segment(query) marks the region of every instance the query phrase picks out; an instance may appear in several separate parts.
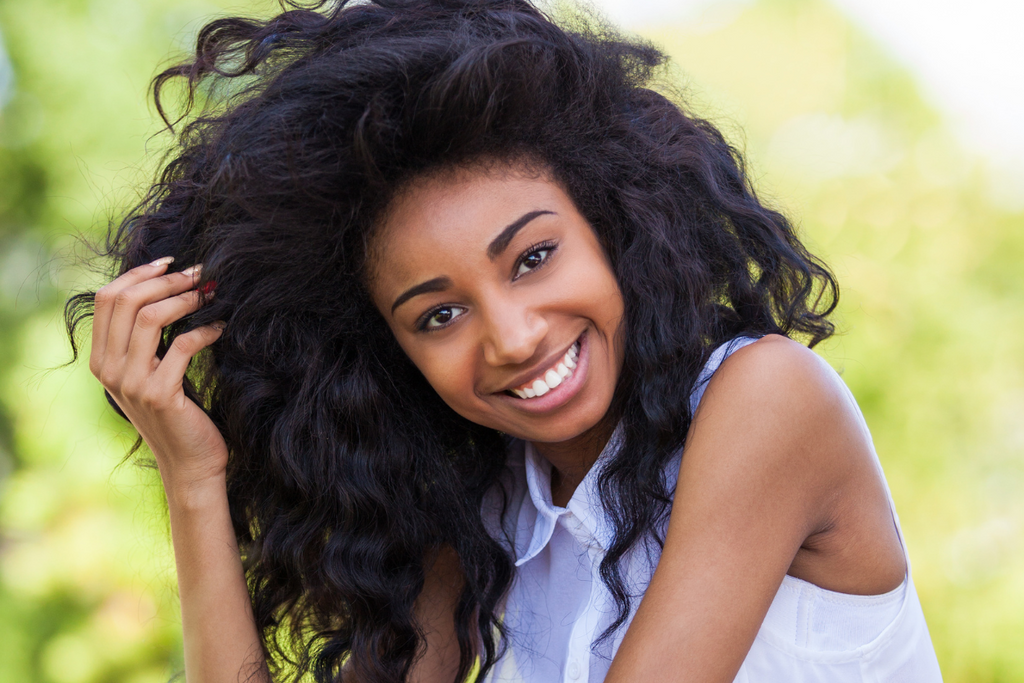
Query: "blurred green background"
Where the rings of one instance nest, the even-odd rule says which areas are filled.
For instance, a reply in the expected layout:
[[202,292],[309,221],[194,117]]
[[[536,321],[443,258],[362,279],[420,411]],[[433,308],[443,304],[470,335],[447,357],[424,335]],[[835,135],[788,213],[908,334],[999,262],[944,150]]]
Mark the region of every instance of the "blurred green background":
[[[874,434],[905,530],[918,590],[947,682],[1024,681],[1024,276],[1024,216],[993,202],[984,161],[961,148],[939,114],[926,104],[913,77],[824,0],[761,0],[711,27],[663,25],[643,32],[676,58],[666,81],[682,86],[693,110],[714,119],[747,153],[761,196],[796,219],[808,243],[834,267],[844,290],[837,320],[843,334],[820,349],[856,393]],[[173,563],[159,480],[153,471],[119,463],[133,434],[111,414],[84,364],[57,370],[70,354],[58,316],[67,293],[98,283],[82,262],[79,234],[95,240],[145,185],[164,146],[145,89],[156,68],[188,46],[204,18],[240,7],[193,0],[0,0],[0,563],[0,681],[63,683],[160,683],[180,669],[181,649]]]

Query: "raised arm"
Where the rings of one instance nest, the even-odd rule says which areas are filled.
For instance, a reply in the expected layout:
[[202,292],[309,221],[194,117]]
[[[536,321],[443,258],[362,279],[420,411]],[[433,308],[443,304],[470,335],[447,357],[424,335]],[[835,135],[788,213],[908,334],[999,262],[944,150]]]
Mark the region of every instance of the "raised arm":
[[[199,297],[194,288],[196,272],[167,273],[168,262],[162,260],[133,269],[101,289],[96,296],[90,368],[142,436],[156,458],[168,502],[182,613],[186,681],[190,683],[270,683],[269,673],[254,620],[240,556],[229,513],[225,476],[227,449],[223,438],[205,412],[184,394],[182,379],[192,357],[220,337],[221,329],[206,326],[178,336],[162,360],[156,354],[163,328],[199,308]],[[415,609],[426,639],[408,680],[416,683],[452,683],[458,667],[459,655],[453,616],[463,582],[458,560],[451,548],[445,548],[429,559],[424,588]]]
[[129,271],[97,292],[89,366],[151,449],[158,464],[168,502],[182,613],[186,681],[190,683],[236,683],[240,681],[269,681],[228,508],[225,479],[227,448],[221,435],[204,411],[185,395],[181,381],[192,357],[220,337],[221,329],[206,326],[178,336],[162,360],[155,354],[164,327],[199,308],[199,297],[194,288],[195,272],[166,274],[168,262],[162,260]]
[[[813,352],[783,337],[771,336],[740,350],[724,362],[712,379],[692,425],[683,457],[663,555],[611,667],[606,683],[659,680],[707,683],[733,681],[787,571],[830,589],[854,593],[884,592],[900,584],[905,568],[867,430],[842,381]],[[821,539],[820,550],[807,551],[808,539]]]

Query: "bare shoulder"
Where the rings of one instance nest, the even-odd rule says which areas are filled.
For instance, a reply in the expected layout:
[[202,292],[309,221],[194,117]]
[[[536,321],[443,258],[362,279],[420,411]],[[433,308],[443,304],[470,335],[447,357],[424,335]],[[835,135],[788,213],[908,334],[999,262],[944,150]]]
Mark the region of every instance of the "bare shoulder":
[[803,500],[803,514],[809,533],[826,521],[831,503],[856,472],[873,470],[874,457],[870,437],[857,406],[839,376],[813,350],[783,336],[769,335],[731,354],[713,375],[695,416],[687,444],[688,467],[684,461],[681,478],[689,468],[700,480],[691,484],[716,481],[716,473],[727,474],[733,485],[745,479],[752,492],[766,486],[784,496],[787,491]]
[[776,366],[780,369],[794,370],[799,369],[811,370],[823,362],[812,350],[802,344],[787,337],[777,334],[770,334],[761,338],[730,355],[722,364],[723,369],[729,364],[736,366],[743,362],[750,363],[755,361],[765,367]]
[[906,570],[902,547],[893,522],[889,499],[867,427],[851,393],[830,366],[814,352],[787,338],[771,335],[746,346],[727,358],[712,378],[694,419],[680,473],[679,488],[693,495],[708,489],[707,501],[726,500],[746,513],[735,522],[747,524],[757,515],[767,515],[788,525],[799,545],[786,572],[832,591],[869,595],[883,593],[901,584]]
[[725,360],[709,382],[687,436],[662,555],[636,615],[619,650],[610,673],[678,669],[705,680],[732,680],[748,651],[787,573],[831,591],[868,595],[884,593],[902,582],[906,568],[869,437],[855,402],[835,372],[812,351],[786,338],[770,335],[739,350]]
[[695,427],[706,421],[750,420],[760,414],[797,434],[844,426],[866,432],[859,410],[839,376],[824,360],[811,350],[795,341],[779,335],[769,335],[729,355],[714,374],[698,409]]
[[735,352],[724,361],[713,377],[708,388],[708,394],[728,395],[732,399],[738,399],[745,396],[748,401],[777,405],[781,408],[789,407],[792,417],[798,420],[810,413],[818,413],[836,404],[853,410],[853,417],[859,418],[839,377],[826,362],[812,350],[789,338],[773,334],[764,337]]
[[[626,661],[633,668],[666,651],[666,639],[671,639],[673,652],[686,652],[686,667],[716,673],[714,680],[731,680],[750,647],[787,573],[830,590],[866,593],[889,589],[901,579],[899,545],[892,554],[891,520],[876,469],[870,439],[853,399],[835,372],[812,351],[782,336],[768,336],[732,353],[714,373],[698,407],[686,441],[661,558],[636,617],[622,646],[640,654]],[[825,539],[811,548],[808,539]]]

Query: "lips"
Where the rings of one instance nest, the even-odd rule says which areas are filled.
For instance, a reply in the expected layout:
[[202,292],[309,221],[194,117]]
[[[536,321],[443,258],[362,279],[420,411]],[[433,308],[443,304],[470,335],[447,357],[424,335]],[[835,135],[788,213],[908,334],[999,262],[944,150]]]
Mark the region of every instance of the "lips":
[[536,377],[517,387],[509,390],[514,395],[521,399],[527,400],[542,396],[558,386],[565,380],[571,377],[576,367],[580,346],[578,339],[562,357],[550,367],[540,373]]
[[[494,396],[503,404],[518,414],[541,416],[558,410],[574,400],[579,393],[588,383],[590,362],[589,335],[586,329],[567,350],[559,356],[542,361],[543,365],[537,365],[510,380],[517,383],[510,388],[499,391]],[[569,374],[562,378],[558,371],[559,364],[564,365]],[[552,382],[555,388],[548,384],[548,379],[553,379],[547,374],[552,371],[559,379]],[[542,392],[539,396],[535,389],[538,379],[543,382]],[[575,367],[571,368],[565,363],[566,355]],[[523,391],[524,399],[512,390]],[[533,394],[532,399],[526,391],[527,387]]]

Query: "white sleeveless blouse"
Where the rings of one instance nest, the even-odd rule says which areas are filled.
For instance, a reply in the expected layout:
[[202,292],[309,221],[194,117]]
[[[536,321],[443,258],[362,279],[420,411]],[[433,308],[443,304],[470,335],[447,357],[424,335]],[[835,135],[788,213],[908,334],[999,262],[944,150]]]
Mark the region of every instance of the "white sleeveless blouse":
[[[526,442],[512,441],[505,490],[510,493],[504,524],[500,524],[501,495],[497,491],[485,502],[484,517],[494,535],[510,545],[516,559],[516,574],[506,600],[503,620],[510,636],[506,652],[484,680],[488,683],[602,683],[630,621],[594,648],[593,643],[615,618],[615,603],[597,571],[614,534],[596,487],[600,467],[621,443],[616,433],[565,508],[551,504],[551,465]],[[888,593],[869,597],[832,592],[790,576],[786,576],[733,683],[842,683],[851,682],[932,683],[942,679],[909,569],[903,585]],[[661,549],[651,540],[633,547],[619,564],[634,594],[634,613],[657,565]],[[715,350],[705,367],[690,401],[695,410],[714,371],[729,354],[753,342],[754,338],[739,338]],[[681,453],[665,466],[669,482],[677,477]],[[890,495],[890,506],[899,533],[899,525]]]

